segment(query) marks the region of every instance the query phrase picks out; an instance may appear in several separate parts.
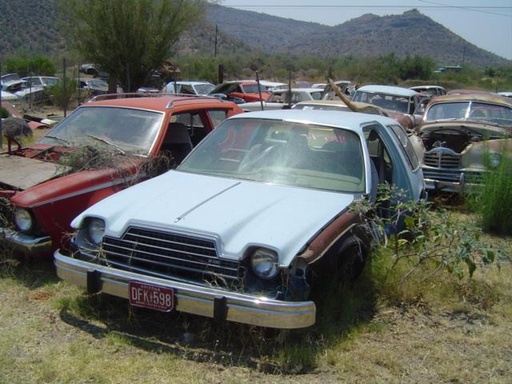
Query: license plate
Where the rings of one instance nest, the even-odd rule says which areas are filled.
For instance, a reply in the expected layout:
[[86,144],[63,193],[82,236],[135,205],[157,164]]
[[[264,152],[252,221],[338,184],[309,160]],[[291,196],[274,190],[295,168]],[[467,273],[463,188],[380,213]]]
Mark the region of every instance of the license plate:
[[135,281],[131,281],[128,286],[129,290],[129,299],[130,305],[140,307],[147,308],[164,312],[170,312],[174,307],[174,290],[169,288],[162,287]]

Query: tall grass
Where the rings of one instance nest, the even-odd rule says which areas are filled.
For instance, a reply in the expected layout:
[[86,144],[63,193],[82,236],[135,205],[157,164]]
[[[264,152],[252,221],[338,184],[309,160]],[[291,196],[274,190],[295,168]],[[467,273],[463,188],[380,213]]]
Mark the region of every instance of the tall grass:
[[484,175],[484,184],[478,196],[474,197],[473,206],[481,222],[481,226],[484,231],[501,235],[512,235],[512,158],[503,151],[501,156],[502,160],[497,168],[492,171],[488,172]]

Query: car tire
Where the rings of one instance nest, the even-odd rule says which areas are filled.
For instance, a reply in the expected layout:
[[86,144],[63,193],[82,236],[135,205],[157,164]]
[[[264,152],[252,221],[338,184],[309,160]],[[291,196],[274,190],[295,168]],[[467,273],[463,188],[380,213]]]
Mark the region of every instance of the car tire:
[[363,243],[359,238],[352,236],[344,243],[339,254],[338,267],[338,272],[341,283],[350,285],[362,274],[368,254],[367,250]]

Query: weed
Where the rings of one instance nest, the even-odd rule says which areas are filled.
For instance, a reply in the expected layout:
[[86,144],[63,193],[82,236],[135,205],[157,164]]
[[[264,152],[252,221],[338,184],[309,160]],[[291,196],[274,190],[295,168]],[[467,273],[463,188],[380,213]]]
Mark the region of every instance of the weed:
[[501,235],[512,235],[512,159],[505,152],[501,152],[501,163],[493,170],[485,173],[483,177],[484,181],[481,189],[478,194],[471,199],[471,204],[479,216],[481,228],[485,231]]

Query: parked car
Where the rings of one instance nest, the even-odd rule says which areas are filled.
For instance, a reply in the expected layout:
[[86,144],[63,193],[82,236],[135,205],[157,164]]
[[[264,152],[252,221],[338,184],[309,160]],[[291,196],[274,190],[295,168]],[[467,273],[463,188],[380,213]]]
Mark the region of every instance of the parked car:
[[382,108],[388,112],[390,116],[399,121],[401,125],[410,130],[414,130],[419,124],[421,120],[423,110],[421,109],[423,96],[419,93],[410,89],[396,86],[374,85],[365,85],[357,89],[352,97],[353,101],[371,104]]
[[431,100],[427,107],[419,132],[426,150],[422,162],[423,171],[427,188],[450,192],[460,192],[473,190],[482,183],[482,174],[498,166],[503,156],[509,156],[512,152],[512,100],[500,96],[482,93],[474,94],[457,94],[437,97]]
[[20,79],[18,80],[13,80],[4,82],[1,87],[2,91],[10,93],[16,95],[20,101],[29,102],[39,102],[45,99],[45,88],[41,86],[31,86],[24,80]]
[[5,101],[9,101],[14,102],[19,100],[19,97],[13,93],[1,90],[1,100]]
[[285,89],[277,90],[272,92],[270,97],[265,101],[258,101],[245,103],[238,105],[245,111],[253,111],[277,109],[289,108],[294,104],[301,101],[310,100],[320,100],[323,93],[323,89],[313,88],[292,88],[291,90]]
[[264,80],[260,80],[260,85],[264,87],[266,91],[271,92],[279,90],[283,90],[288,88],[288,84],[281,82],[272,81]]
[[437,85],[420,85],[418,86],[413,86],[408,88],[410,89],[423,94],[432,97],[430,98],[445,95],[448,93],[444,87]]
[[12,81],[21,80],[20,76],[16,73],[9,73],[7,74],[2,74],[0,77],[0,85],[4,86],[3,85]]
[[26,76],[28,77],[23,77],[22,80],[26,81],[27,84],[30,88],[30,86],[34,87],[35,86],[47,88],[58,84],[62,82],[63,81],[59,78],[54,76]]
[[99,95],[90,102],[84,103],[33,144],[0,156],[0,198],[9,204],[0,205],[0,214],[7,222],[0,221],[0,244],[17,253],[30,257],[51,256],[53,251],[67,242],[71,219],[92,204],[122,189],[146,179],[159,172],[159,164],[166,169],[180,162],[200,140],[224,119],[242,111],[234,103],[226,102],[213,98],[189,97],[166,95],[143,97],[132,94]]
[[109,87],[107,82],[104,80],[96,78],[77,78],[79,88],[83,91],[87,91],[91,96],[95,96],[109,93],[108,91]]
[[211,90],[215,88],[215,85],[209,82],[203,81],[170,81],[161,91],[162,93],[181,94],[186,94],[205,95],[210,94]]
[[98,77],[104,79],[108,79],[109,76],[107,72],[98,65],[96,64],[90,63],[87,63],[83,64],[79,67],[79,71],[85,74],[90,75],[91,75],[96,78]]
[[263,100],[267,100],[271,94],[262,86],[255,81],[243,80],[245,81],[230,81],[217,85],[209,94],[217,97],[230,99],[231,98],[244,100],[244,102],[249,102]]
[[404,129],[391,118],[360,113],[332,111],[273,110],[240,114],[226,120],[196,147],[177,169],[122,191],[92,206],[73,220],[74,235],[69,249],[55,251],[55,265],[59,278],[86,288],[89,293],[101,292],[128,299],[131,305],[163,311],[179,311],[224,320],[274,328],[303,328],[315,323],[316,309],[311,290],[329,279],[352,279],[359,273],[374,243],[382,237],[373,233],[375,216],[392,214],[393,210],[375,210],[373,217],[351,207],[365,200],[375,203],[378,183],[391,183],[405,192],[395,199],[419,200],[425,194],[421,169]]

